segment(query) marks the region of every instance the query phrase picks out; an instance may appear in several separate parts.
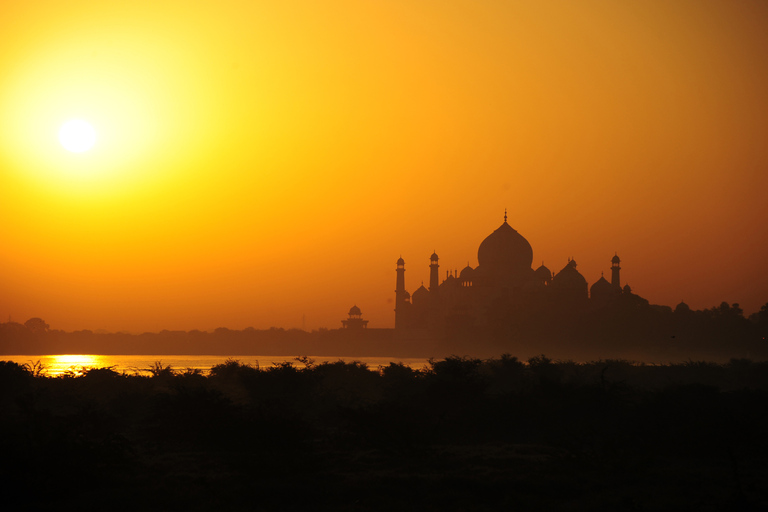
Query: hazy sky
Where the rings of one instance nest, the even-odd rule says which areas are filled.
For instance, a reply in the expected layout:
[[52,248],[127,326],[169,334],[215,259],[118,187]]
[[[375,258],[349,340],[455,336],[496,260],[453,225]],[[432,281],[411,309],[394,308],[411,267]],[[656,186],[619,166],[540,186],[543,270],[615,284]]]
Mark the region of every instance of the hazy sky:
[[[429,255],[436,249],[444,270],[475,266],[478,243],[501,224],[506,207],[510,223],[532,244],[535,262],[558,272],[572,256],[590,285],[606,272],[616,251],[622,259],[622,280],[650,302],[675,306],[681,299],[697,309],[738,301],[749,315],[768,300],[768,1],[596,1],[422,0],[147,2],[5,0],[0,11],[0,319],[22,321],[37,315],[59,329],[132,330],[294,327],[336,327],[355,303],[374,327],[392,327],[396,259],[406,260],[406,286],[412,293],[428,276]],[[69,154],[57,141],[58,128],[69,118],[88,119],[98,134],[93,150]]]

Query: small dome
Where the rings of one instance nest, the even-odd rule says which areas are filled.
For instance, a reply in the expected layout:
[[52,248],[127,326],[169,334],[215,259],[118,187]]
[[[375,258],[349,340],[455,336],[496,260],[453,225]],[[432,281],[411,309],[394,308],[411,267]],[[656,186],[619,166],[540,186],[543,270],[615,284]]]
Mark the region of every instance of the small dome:
[[612,263],[616,264],[620,263],[620,259],[616,253],[613,258],[611,260]]
[[460,279],[465,280],[471,280],[474,271],[471,266],[467,265],[461,272],[459,276]]
[[631,294],[632,292],[631,288],[627,283],[623,288],[623,292],[627,294]]
[[400,266],[404,265],[405,262],[404,261],[402,257],[400,257],[397,261],[397,265],[401,265]]
[[542,264],[541,266],[537,268],[534,272],[535,277],[540,280],[545,281],[550,281],[552,278],[552,273],[547,267]]
[[350,307],[349,314],[350,316],[355,315],[361,315],[361,310],[355,304],[351,309]]
[[424,303],[428,301],[430,296],[429,291],[423,284],[412,294],[412,300],[414,304],[419,304]]
[[432,252],[434,253],[430,256],[430,260],[434,262],[439,260],[437,253],[436,255],[436,252]]
[[601,278],[590,287],[590,295],[592,298],[605,296],[610,295],[615,292],[615,289],[602,275]]
[[575,260],[570,260],[563,269],[554,276],[553,281],[553,285],[557,287],[570,287],[583,286],[586,292],[587,281],[576,269],[577,264],[576,264]]
[[675,308],[674,312],[677,313],[687,313],[691,311],[689,306],[683,301],[681,301]]

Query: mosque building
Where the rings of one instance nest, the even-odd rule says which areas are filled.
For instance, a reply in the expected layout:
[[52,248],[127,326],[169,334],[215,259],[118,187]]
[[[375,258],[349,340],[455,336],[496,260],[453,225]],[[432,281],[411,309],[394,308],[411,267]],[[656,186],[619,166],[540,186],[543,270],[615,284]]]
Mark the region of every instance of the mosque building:
[[439,276],[439,257],[434,251],[430,258],[429,287],[422,285],[411,294],[405,289],[405,262],[402,257],[396,261],[395,330],[402,330],[430,328],[442,329],[465,325],[480,328],[491,325],[499,319],[533,315],[554,311],[578,311],[607,304],[632,291],[626,285],[623,289],[620,284],[620,258],[615,254],[611,261],[611,281],[602,277],[589,288],[587,281],[578,271],[576,262],[570,258],[562,269],[554,274],[543,264],[536,269],[532,268],[533,252],[530,243],[508,224],[506,211],[503,224],[483,240],[478,249],[478,266],[473,268],[468,265],[459,272],[448,271],[441,283]]

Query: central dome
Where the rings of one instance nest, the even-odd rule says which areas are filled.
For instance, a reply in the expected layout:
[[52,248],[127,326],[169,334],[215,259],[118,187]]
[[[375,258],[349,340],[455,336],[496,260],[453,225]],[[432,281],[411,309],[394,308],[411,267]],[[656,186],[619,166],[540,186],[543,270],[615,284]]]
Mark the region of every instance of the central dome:
[[479,266],[492,271],[519,273],[530,271],[533,258],[532,248],[528,241],[505,221],[501,226],[483,240],[478,249],[478,260]]

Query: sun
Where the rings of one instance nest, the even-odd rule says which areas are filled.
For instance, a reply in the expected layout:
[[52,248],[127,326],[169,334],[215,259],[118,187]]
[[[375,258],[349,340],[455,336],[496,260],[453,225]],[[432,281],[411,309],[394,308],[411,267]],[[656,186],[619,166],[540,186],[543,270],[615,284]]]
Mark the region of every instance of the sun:
[[74,153],[82,153],[92,148],[96,141],[96,133],[92,125],[86,121],[79,119],[73,119],[64,123],[59,130],[59,140],[62,146],[67,150]]

